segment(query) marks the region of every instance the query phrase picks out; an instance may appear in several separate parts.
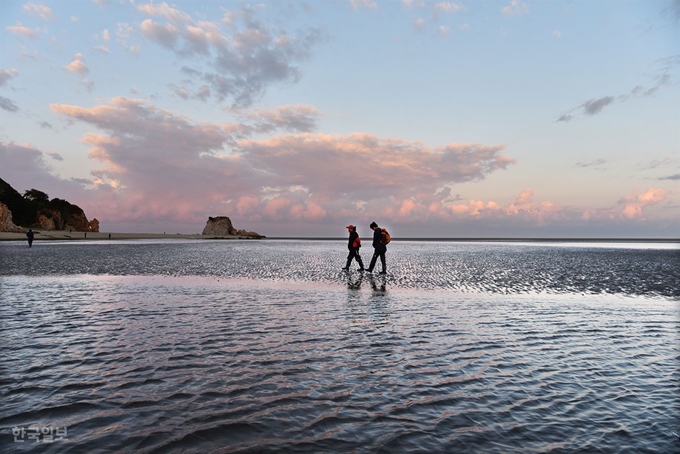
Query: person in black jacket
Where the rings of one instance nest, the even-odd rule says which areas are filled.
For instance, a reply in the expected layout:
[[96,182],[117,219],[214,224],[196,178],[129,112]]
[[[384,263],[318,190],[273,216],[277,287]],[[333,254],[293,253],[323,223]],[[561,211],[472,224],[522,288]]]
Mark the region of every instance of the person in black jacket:
[[347,258],[347,262],[343,270],[348,270],[351,263],[352,259],[356,259],[360,267],[359,271],[364,271],[364,266],[360,255],[359,254],[359,249],[361,246],[359,236],[354,225],[349,225],[345,228],[347,228],[349,232],[349,239],[348,244],[349,254]]
[[383,243],[382,229],[380,229],[376,222],[371,222],[370,227],[374,231],[372,244],[374,249],[374,254],[371,260],[369,267],[366,271],[368,272],[372,272],[375,266],[377,259],[380,258],[382,266],[382,270],[379,274],[386,274],[386,261],[385,254],[387,249],[386,244]]

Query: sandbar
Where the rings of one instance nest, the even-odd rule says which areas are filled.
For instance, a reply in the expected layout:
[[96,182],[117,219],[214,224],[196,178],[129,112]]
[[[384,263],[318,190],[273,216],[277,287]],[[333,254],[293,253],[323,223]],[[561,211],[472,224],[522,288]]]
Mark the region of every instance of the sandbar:
[[[128,233],[106,232],[83,232],[63,230],[36,230],[34,240],[36,242],[47,240],[82,240],[86,241],[93,240],[119,240],[142,239],[253,239],[250,237],[245,237],[233,235],[212,235],[190,234],[148,233]],[[26,233],[0,232],[0,241],[27,241]]]

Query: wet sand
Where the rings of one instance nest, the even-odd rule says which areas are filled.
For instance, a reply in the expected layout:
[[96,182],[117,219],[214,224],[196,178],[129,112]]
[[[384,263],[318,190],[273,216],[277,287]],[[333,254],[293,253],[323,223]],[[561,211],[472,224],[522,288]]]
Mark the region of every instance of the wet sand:
[[[71,231],[65,230],[61,231],[53,230],[36,230],[34,241],[37,242],[47,240],[110,240],[123,239],[127,240],[134,239],[238,239],[243,237],[228,235],[220,236],[212,235],[190,234],[171,234],[149,233],[135,233],[83,232]],[[0,232],[0,241],[27,241],[26,233]]]
[[680,269],[676,245],[642,244],[562,244],[391,242],[386,276],[344,269],[347,241],[218,241],[138,239],[115,241],[51,241],[29,249],[25,241],[0,243],[0,328],[3,338],[0,360],[3,365],[0,392],[0,452],[182,453],[186,452],[353,453],[461,452],[499,454],[510,452],[678,452],[679,377]]

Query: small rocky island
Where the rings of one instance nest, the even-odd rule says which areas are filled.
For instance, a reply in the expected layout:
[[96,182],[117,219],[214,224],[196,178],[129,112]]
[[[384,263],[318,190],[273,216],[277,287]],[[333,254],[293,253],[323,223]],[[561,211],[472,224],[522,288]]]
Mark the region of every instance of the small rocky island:
[[264,238],[266,237],[255,232],[239,229],[235,229],[229,217],[225,216],[219,216],[217,217],[209,217],[205,227],[203,230],[202,235],[211,236],[237,236],[240,238]]

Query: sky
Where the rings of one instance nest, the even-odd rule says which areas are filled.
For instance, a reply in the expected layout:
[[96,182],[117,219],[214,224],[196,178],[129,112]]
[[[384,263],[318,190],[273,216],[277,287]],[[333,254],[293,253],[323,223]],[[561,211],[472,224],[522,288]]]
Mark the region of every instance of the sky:
[[680,238],[680,0],[481,0],[475,1],[377,0],[275,1],[271,2],[100,0],[26,2],[3,0],[0,4],[0,176],[21,193],[33,187],[77,205],[106,232],[201,233],[209,216],[229,216],[235,226],[269,236],[342,237],[348,224],[357,225],[360,236],[370,237],[370,221],[388,229],[393,237]]

